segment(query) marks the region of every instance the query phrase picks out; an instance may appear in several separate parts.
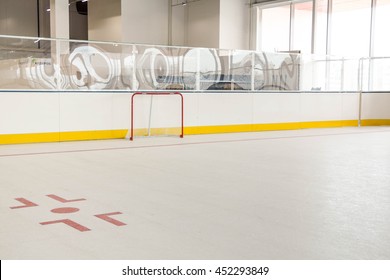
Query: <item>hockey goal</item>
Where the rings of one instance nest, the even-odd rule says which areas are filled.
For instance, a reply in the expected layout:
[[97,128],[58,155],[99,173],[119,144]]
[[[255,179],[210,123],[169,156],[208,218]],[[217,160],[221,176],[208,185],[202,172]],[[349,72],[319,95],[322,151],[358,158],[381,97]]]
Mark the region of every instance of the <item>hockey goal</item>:
[[[168,107],[166,113],[176,113],[181,116],[174,119],[180,120],[177,123],[178,129],[178,133],[181,139],[184,135],[184,100],[183,95],[179,92],[136,92],[131,95],[130,122],[130,136],[129,140],[133,141],[136,133],[135,124],[135,117],[137,114],[137,106],[139,105],[145,108],[145,103],[142,104],[134,102],[137,96],[139,97],[136,99],[143,99],[140,97],[145,97],[150,96],[149,103],[149,111],[148,122],[146,130],[147,130],[146,136],[151,136],[152,129],[151,124],[153,108],[153,97],[155,96],[167,98],[165,97],[178,97],[178,104],[177,102],[170,104],[170,106],[174,105],[176,107],[181,107],[173,110]],[[164,111],[160,114],[164,116]],[[148,118],[144,116],[144,119]]]

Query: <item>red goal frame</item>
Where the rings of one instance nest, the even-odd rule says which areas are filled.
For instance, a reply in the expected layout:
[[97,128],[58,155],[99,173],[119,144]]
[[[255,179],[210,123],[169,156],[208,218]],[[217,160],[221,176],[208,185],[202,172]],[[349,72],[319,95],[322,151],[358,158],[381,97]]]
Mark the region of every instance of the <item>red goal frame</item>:
[[131,99],[131,115],[130,126],[131,124],[130,131],[130,141],[133,141],[134,137],[134,100],[135,96],[140,95],[152,95],[173,96],[179,96],[181,100],[181,131],[180,138],[184,138],[184,100],[183,95],[179,92],[136,92],[132,94]]

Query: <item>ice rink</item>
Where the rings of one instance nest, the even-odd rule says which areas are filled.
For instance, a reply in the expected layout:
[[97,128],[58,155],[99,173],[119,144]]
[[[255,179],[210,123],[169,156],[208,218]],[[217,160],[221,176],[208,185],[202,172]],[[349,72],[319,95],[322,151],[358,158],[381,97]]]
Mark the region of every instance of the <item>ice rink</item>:
[[390,259],[390,127],[363,127],[356,128],[315,129],[253,133],[222,134],[178,137],[137,138],[132,142],[125,140],[112,140],[0,146],[0,259],[268,259]]

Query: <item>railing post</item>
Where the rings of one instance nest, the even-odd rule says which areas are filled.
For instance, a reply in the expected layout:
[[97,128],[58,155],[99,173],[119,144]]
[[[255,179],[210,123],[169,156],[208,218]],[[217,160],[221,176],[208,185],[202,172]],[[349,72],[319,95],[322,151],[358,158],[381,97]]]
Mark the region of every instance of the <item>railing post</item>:
[[198,47],[196,54],[197,54],[196,61],[196,81],[195,90],[200,91],[200,50]]
[[255,87],[255,52],[252,52],[251,61],[252,66],[251,69],[251,91],[254,91]]
[[363,58],[360,58],[359,60],[358,73],[358,88],[359,92],[358,113],[358,127],[361,127],[362,106],[362,100],[363,82]]

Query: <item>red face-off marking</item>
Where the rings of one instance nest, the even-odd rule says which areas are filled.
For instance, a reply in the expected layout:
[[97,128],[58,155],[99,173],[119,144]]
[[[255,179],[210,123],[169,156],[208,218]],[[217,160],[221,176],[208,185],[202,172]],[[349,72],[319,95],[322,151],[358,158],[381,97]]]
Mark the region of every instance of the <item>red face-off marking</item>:
[[103,214],[95,215],[96,217],[101,219],[105,221],[115,225],[118,226],[122,226],[126,225],[126,224],[122,222],[115,219],[109,217],[109,216],[123,214],[120,212],[111,212],[113,213],[109,213]]
[[38,206],[38,205],[26,199],[22,198],[16,198],[14,199],[20,202],[24,204],[23,205],[10,207],[12,209],[18,209],[22,208],[33,207]]
[[78,208],[68,207],[64,207],[62,208],[56,208],[51,210],[51,212],[59,214],[63,214],[72,213],[79,211],[79,209]]
[[[81,232],[90,231],[90,229],[72,220],[68,219],[62,219],[60,220],[55,220],[43,222],[39,223],[42,225],[65,224]],[[104,221],[116,226],[122,226],[126,225],[126,224],[118,220],[111,218],[110,216],[122,214],[121,212],[111,212],[109,213],[99,214],[94,216]],[[59,208],[55,208],[51,210],[52,213],[59,214],[68,214],[77,212],[81,209],[73,207],[61,207]],[[38,205],[24,198],[16,198],[14,199],[23,204],[21,205],[10,207],[12,209],[18,209],[31,207],[38,206]],[[47,195],[47,197],[62,203],[70,203],[75,202],[84,201],[87,200],[83,198],[75,199],[66,199],[53,194]]]
[[65,203],[74,202],[87,200],[83,198],[78,199],[74,199],[68,200],[53,194],[49,194],[51,195],[46,195],[49,197],[62,203]]
[[45,222],[42,222],[39,224],[44,225],[55,224],[59,223],[63,223],[77,230],[82,232],[86,231],[90,231],[90,229],[79,224],[73,221],[68,219],[63,219],[65,220],[57,220]]

